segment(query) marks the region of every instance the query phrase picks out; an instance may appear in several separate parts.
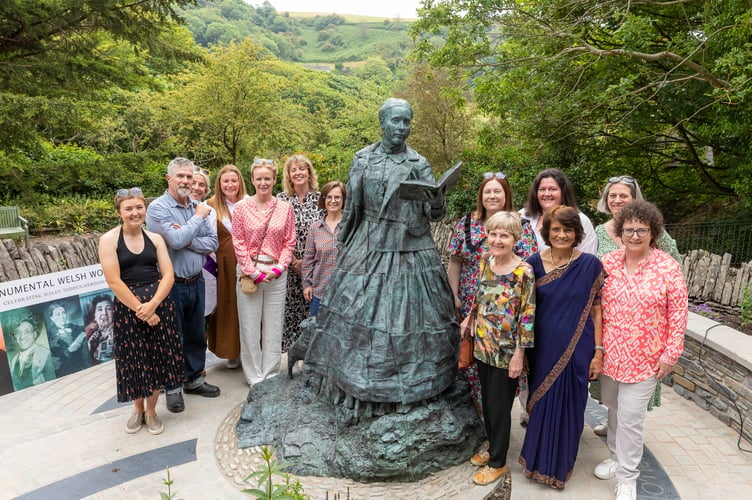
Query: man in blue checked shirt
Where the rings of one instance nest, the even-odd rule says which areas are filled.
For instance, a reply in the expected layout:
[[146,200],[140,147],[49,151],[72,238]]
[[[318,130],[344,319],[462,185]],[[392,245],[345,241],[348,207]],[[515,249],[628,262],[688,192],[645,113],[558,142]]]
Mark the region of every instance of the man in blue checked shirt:
[[168,165],[166,178],[168,187],[164,194],[149,205],[146,220],[148,230],[158,233],[165,239],[174,268],[175,282],[170,294],[174,301],[177,315],[176,323],[182,337],[185,366],[185,381],[182,387],[165,387],[166,403],[169,411],[176,413],[185,409],[182,391],[206,397],[218,397],[221,393],[219,388],[206,382],[203,375],[205,365],[207,344],[205,335],[204,318],[205,291],[202,270],[208,253],[216,251],[218,244],[216,229],[211,223],[211,208],[190,198],[195,165],[191,160],[184,158],[175,158]]

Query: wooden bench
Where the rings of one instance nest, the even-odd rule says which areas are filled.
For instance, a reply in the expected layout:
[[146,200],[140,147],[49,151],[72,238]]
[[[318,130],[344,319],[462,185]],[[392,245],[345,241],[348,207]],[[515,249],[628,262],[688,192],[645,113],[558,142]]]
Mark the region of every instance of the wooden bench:
[[26,246],[29,247],[29,234],[28,221],[20,216],[20,210],[18,206],[0,206],[0,238],[10,238],[25,237]]

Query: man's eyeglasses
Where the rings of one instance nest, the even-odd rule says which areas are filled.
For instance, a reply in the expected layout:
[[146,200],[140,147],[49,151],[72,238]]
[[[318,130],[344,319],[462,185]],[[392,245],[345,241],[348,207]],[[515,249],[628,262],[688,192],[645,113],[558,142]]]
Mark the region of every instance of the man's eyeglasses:
[[117,193],[116,193],[118,197],[137,196],[142,196],[143,194],[142,189],[138,187],[134,187],[129,189],[122,188],[117,190]]
[[196,173],[200,173],[206,176],[210,176],[209,170],[203,169],[194,165],[193,170]]
[[265,158],[255,157],[253,163],[254,167],[256,165],[260,165],[273,166],[274,164],[274,160]]
[[647,228],[625,228],[621,231],[623,235],[629,238],[636,234],[641,238],[647,235],[651,230]]
[[623,175],[621,176],[617,176],[609,178],[608,182],[612,184],[617,183],[622,183],[634,185],[636,184],[636,182],[634,178],[628,175]]
[[343,197],[339,196],[326,196],[325,199],[327,201],[341,201]]
[[483,174],[484,181],[486,179],[490,179],[494,177],[497,179],[501,180],[506,178],[506,174],[502,172],[497,172],[495,173],[491,172],[487,172]]

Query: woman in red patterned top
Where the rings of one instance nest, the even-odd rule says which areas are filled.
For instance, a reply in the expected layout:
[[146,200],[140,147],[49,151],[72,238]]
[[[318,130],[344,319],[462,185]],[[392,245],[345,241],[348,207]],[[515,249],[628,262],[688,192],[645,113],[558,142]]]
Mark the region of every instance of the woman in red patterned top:
[[[251,177],[255,190],[254,196],[240,201],[235,205],[232,221],[232,238],[238,265],[237,299],[240,331],[240,360],[247,382],[251,385],[278,374],[280,365],[283,317],[285,304],[287,269],[291,261],[296,242],[295,220],[292,205],[272,196],[272,189],[277,179],[277,164],[271,159],[255,158],[251,170]],[[256,293],[244,293],[241,278],[250,278],[258,287]]]
[[602,290],[603,332],[603,346],[595,346],[605,351],[601,379],[603,402],[608,408],[608,444],[610,456],[596,467],[594,473],[600,479],[617,478],[616,500],[634,500],[636,496],[636,481],[639,475],[638,466],[643,455],[644,425],[648,403],[658,381],[671,373],[683,350],[683,341],[688,315],[688,292],[679,264],[667,253],[657,248],[656,242],[663,232],[663,217],[656,207],[648,202],[638,200],[623,208],[615,218],[614,232],[624,243],[624,248],[606,254],[602,259],[603,267],[608,276]]

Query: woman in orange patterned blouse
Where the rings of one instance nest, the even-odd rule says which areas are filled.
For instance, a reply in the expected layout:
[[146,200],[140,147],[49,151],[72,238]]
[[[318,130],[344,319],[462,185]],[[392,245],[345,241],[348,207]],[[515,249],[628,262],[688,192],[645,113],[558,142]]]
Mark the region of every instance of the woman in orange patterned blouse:
[[608,408],[608,444],[610,456],[596,467],[594,473],[600,479],[617,478],[616,500],[634,500],[636,496],[636,481],[639,475],[638,466],[643,455],[644,425],[648,403],[657,383],[671,372],[683,350],[683,341],[688,315],[688,292],[679,264],[667,253],[657,248],[656,242],[663,232],[663,217],[655,206],[645,201],[635,201],[620,211],[615,220],[615,233],[623,242],[624,248],[606,254],[602,259],[603,267],[608,276],[602,290],[603,332],[603,347],[605,353],[601,378],[603,402]]

